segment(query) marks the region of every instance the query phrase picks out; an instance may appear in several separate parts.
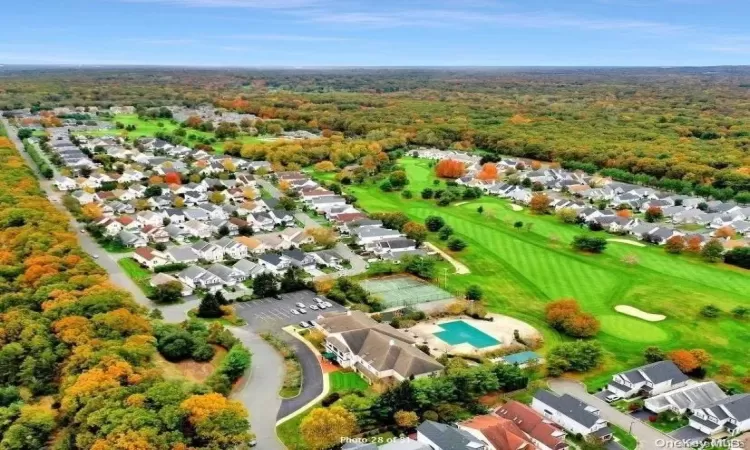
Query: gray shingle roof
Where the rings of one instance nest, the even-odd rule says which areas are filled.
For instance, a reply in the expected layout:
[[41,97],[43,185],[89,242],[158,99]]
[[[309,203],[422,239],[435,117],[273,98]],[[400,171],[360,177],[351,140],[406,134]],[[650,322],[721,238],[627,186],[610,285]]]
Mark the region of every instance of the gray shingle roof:
[[416,430],[425,436],[442,450],[466,450],[472,448],[481,448],[485,446],[483,442],[479,440],[467,432],[441,423],[430,421],[424,421]]
[[546,390],[538,390],[533,397],[558,411],[572,420],[588,428],[594,426],[601,417],[585,409],[591,406],[567,394],[558,396]]

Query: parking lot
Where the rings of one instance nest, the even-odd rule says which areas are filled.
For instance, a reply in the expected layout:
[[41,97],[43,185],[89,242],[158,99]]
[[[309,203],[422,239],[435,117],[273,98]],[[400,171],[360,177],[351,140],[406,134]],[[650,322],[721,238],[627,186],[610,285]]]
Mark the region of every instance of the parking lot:
[[[325,313],[347,311],[342,306],[324,297],[317,295],[311,291],[300,291],[292,293],[280,295],[280,299],[268,298],[260,299],[247,302],[240,302],[233,304],[237,314],[247,321],[251,329],[258,331],[270,331],[277,330],[286,326],[299,323],[303,320],[307,322],[316,320],[320,314]],[[312,310],[309,305],[317,305],[315,298],[317,296],[332,304],[332,307],[321,310]],[[298,302],[305,305],[305,313],[293,314],[292,310],[299,310]]]

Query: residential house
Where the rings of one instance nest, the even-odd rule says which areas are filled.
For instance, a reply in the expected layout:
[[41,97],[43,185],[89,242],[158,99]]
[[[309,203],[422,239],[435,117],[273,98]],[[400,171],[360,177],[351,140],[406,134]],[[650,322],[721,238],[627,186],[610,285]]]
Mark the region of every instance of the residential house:
[[188,208],[183,210],[182,210],[186,221],[190,221],[193,220],[202,222],[206,222],[210,219],[209,215],[205,210],[197,208]]
[[404,252],[413,252],[417,246],[417,242],[411,239],[403,238],[399,237],[399,238],[386,239],[374,243],[372,247],[372,252],[381,257],[390,256],[396,256]]
[[340,207],[346,206],[346,201],[344,197],[338,196],[328,196],[326,197],[321,197],[315,198],[310,201],[311,206],[317,213],[322,213],[334,207]]
[[137,247],[143,247],[147,245],[146,239],[139,233],[134,233],[125,230],[121,230],[117,235],[118,238],[122,244],[126,247],[134,248]]
[[222,279],[210,272],[198,266],[190,266],[177,274],[177,278],[182,282],[192,288],[200,288],[215,292],[221,288],[223,283]]
[[270,211],[270,215],[276,224],[280,225],[285,226],[293,225],[295,220],[294,215],[290,212],[286,210],[280,209],[275,209]]
[[623,372],[614,375],[612,381],[607,385],[607,390],[624,398],[628,398],[640,393],[649,396],[657,395],[669,391],[685,386],[689,379],[672,361],[665,360],[653,363]]
[[281,252],[282,259],[288,260],[291,265],[297,267],[302,268],[315,267],[316,263],[316,259],[310,254],[304,252],[298,249],[292,249]]
[[209,238],[212,234],[212,230],[210,226],[205,223],[194,220],[190,220],[181,225],[186,233],[191,236],[203,239]]
[[141,265],[153,270],[157,267],[171,263],[165,254],[149,247],[137,247],[133,253],[133,258]]
[[477,415],[468,420],[461,422],[457,424],[458,429],[468,432],[481,441],[485,442],[491,448],[495,450],[537,450],[537,448],[530,439],[513,421],[494,415]]
[[725,399],[727,396],[716,383],[712,381],[684,385],[686,386],[669,391],[646,399],[644,403],[645,408],[654,413],[659,414],[666,411],[670,411],[681,416],[689,410],[691,411],[703,408],[716,402]]
[[223,254],[225,259],[239,260],[248,257],[248,248],[235,240],[228,237],[224,237],[214,242],[215,245],[222,249]]
[[58,190],[63,191],[73,191],[78,189],[78,185],[74,179],[68,177],[62,176],[56,176],[53,183]]
[[248,278],[242,271],[236,270],[219,263],[216,263],[207,268],[207,271],[221,279],[223,286],[235,286]]
[[232,268],[244,274],[246,278],[253,278],[259,274],[263,273],[266,271],[264,267],[254,262],[250,261],[246,259],[242,259],[233,264]]
[[184,296],[188,296],[193,294],[193,289],[186,285],[176,278],[168,274],[164,273],[158,273],[152,277],[150,281],[150,285],[155,288],[161,285],[173,282],[181,283],[180,284],[182,288],[181,294]]
[[380,227],[366,226],[368,227],[359,227],[354,233],[357,244],[362,246],[369,247],[378,242],[384,240],[400,237],[403,235],[398,231]]
[[689,425],[694,428],[710,436],[725,432],[732,436],[736,436],[746,431],[750,431],[750,394],[735,394],[699,409],[694,410],[692,415],[689,418]]
[[94,202],[94,195],[82,190],[77,190],[79,191],[74,191],[71,195],[74,199],[78,201],[80,205],[85,205]]
[[122,224],[116,220],[111,218],[105,217],[96,222],[95,221],[95,225],[101,227],[104,235],[109,236],[114,236],[118,234],[123,228]]
[[345,258],[336,252],[332,250],[319,250],[321,251],[312,252],[310,253],[316,261],[317,265],[321,265],[334,268],[335,269],[341,269]]
[[565,438],[566,433],[559,428],[553,425],[541,415],[530,407],[514,400],[513,400],[496,409],[495,414],[503,418],[513,421],[531,440],[540,450],[564,450],[568,448]]
[[187,220],[185,215],[184,210],[176,208],[168,208],[163,211],[164,217],[168,219],[170,224],[179,224],[183,223]]
[[155,227],[151,225],[147,225],[140,230],[145,236],[149,242],[158,243],[168,243],[170,240],[170,234],[166,231],[164,227]]
[[271,272],[279,274],[289,268],[291,264],[289,260],[283,258],[279,255],[274,253],[266,253],[258,256],[258,262],[262,267]]
[[304,229],[296,227],[288,227],[280,232],[279,235],[280,237],[286,245],[286,248],[294,247],[298,247],[307,244],[312,244],[314,240]]
[[546,418],[554,422],[573,435],[579,434],[584,437],[592,436],[603,441],[612,440],[613,432],[606,421],[600,417],[599,409],[587,404],[568,394],[559,395],[543,389],[537,391],[533,397],[531,407]]
[[196,264],[199,260],[199,255],[193,250],[191,246],[187,245],[186,246],[174,247],[168,248],[165,253],[172,263],[183,264]]
[[164,222],[164,217],[160,214],[155,213],[151,211],[141,211],[136,214],[136,220],[144,226],[161,227]]
[[414,340],[410,335],[387,324],[381,324],[360,311],[346,311],[348,312],[325,314],[318,318],[316,325],[326,336],[325,349],[334,354],[337,361],[343,368],[351,368],[371,381],[382,380],[399,382],[407,379],[424,377],[443,371],[443,366],[434,359],[417,348]]
[[235,238],[235,242],[236,241],[247,248],[249,253],[256,254],[262,253],[270,249],[267,245],[260,240],[255,237],[240,236]]
[[216,262],[224,260],[224,254],[223,249],[219,246],[212,243],[207,242],[203,240],[199,240],[192,244],[191,248],[199,255],[200,259],[211,262]]
[[163,229],[169,234],[170,239],[178,243],[183,243],[185,240],[187,234],[184,229],[174,224],[170,224]]
[[492,450],[487,444],[466,431],[444,424],[427,420],[422,423],[417,429],[417,441],[427,445],[434,450]]
[[246,219],[250,224],[254,231],[258,232],[263,231],[272,231],[275,225],[275,220],[269,213],[263,212],[256,213],[248,214]]

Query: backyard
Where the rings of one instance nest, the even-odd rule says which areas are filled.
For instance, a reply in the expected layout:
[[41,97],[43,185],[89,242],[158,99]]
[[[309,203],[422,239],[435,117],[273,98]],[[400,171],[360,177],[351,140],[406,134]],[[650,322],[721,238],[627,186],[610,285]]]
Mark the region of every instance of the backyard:
[[[654,344],[666,350],[680,348],[704,348],[714,357],[709,371],[714,373],[720,364],[730,364],[733,372],[724,380],[734,382],[747,375],[750,364],[745,356],[746,343],[750,340],[750,328],[741,320],[732,318],[728,312],[739,305],[750,306],[750,277],[746,271],[721,264],[708,264],[696,257],[668,254],[661,248],[650,246],[639,247],[611,241],[603,254],[595,255],[576,252],[569,247],[575,235],[594,233],[573,225],[562,224],[555,216],[533,215],[526,210],[514,211],[508,201],[493,197],[486,197],[439,208],[435,202],[418,198],[423,187],[433,187],[434,176],[428,160],[405,158],[401,161],[411,181],[406,188],[414,193],[414,199],[404,200],[398,192],[384,193],[375,183],[346,187],[346,191],[356,196],[360,207],[370,213],[402,211],[415,221],[422,222],[430,215],[440,215],[468,245],[464,251],[451,254],[470,268],[471,274],[448,276],[447,291],[462,291],[471,284],[482,285],[485,294],[484,299],[490,311],[511,315],[531,324],[543,332],[546,344],[542,353],[565,338],[546,325],[543,318],[544,305],[553,300],[572,297],[578,300],[584,310],[594,314],[600,319],[602,328],[598,338],[609,355],[598,372],[587,374],[587,381],[598,386],[610,373],[643,363],[643,348]],[[617,305],[629,305],[651,313],[664,314],[666,321],[648,322],[618,313],[613,309]],[[710,304],[718,306],[724,313],[711,320],[700,315],[701,308]],[[432,234],[428,239],[447,252],[445,243]],[[524,224],[519,229],[515,225],[518,221]]]
[[138,262],[131,258],[123,258],[118,260],[118,263],[126,274],[139,286],[146,296],[149,296],[153,294],[154,290],[150,283],[150,278],[154,275],[146,269],[142,268]]

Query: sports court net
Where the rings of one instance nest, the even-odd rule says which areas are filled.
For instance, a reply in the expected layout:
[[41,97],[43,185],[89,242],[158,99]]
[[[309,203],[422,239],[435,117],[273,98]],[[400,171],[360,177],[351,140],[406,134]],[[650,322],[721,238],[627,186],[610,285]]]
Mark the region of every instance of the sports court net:
[[455,298],[452,294],[434,285],[428,283],[415,277],[407,276],[395,276],[391,277],[379,278],[364,280],[359,284],[370,293],[380,298],[385,309],[400,306],[408,306],[417,304],[450,299]]

